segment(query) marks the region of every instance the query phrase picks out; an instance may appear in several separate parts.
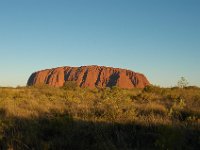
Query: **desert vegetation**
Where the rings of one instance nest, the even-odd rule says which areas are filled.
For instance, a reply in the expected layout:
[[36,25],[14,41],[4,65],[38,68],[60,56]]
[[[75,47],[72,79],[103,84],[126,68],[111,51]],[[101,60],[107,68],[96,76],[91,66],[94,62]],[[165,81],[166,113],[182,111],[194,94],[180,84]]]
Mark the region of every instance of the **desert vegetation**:
[[96,89],[80,88],[72,83],[66,83],[64,87],[58,88],[43,86],[24,87],[12,88],[0,88],[0,149],[12,149],[16,150],[20,149],[24,150],[32,149],[37,150],[44,149],[82,149],[109,150],[122,149],[126,150],[135,149],[184,149],[191,150],[200,148],[200,88],[196,87],[186,87],[162,88],[154,86],[148,86],[143,89],[135,89],[127,90],[116,87],[100,89]]

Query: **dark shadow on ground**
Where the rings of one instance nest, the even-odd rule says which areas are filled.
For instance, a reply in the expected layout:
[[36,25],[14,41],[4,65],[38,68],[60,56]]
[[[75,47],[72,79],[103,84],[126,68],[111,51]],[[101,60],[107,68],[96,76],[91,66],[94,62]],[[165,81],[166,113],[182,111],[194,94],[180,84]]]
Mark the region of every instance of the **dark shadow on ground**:
[[38,150],[52,149],[53,150],[65,150],[63,149],[72,150],[79,150],[77,149],[86,150],[114,150],[149,149],[198,149],[200,146],[200,131],[196,129],[188,129],[184,127],[174,127],[158,125],[146,126],[141,125],[133,123],[129,124],[108,123],[104,123],[75,120],[66,113],[64,114],[59,114],[55,112],[52,112],[52,116],[45,114],[41,114],[40,118],[26,119],[13,117],[11,118],[5,118],[5,113],[2,109],[0,112],[2,128],[0,128],[2,130],[0,140],[0,149],[4,149],[25,150],[31,149]]

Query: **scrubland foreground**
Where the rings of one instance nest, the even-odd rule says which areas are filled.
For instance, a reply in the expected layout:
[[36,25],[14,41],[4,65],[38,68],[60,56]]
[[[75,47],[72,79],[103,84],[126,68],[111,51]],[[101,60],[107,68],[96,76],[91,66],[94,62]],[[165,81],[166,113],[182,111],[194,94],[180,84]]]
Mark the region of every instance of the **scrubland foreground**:
[[116,87],[103,89],[93,89],[81,88],[71,85],[66,86],[62,88],[56,88],[44,86],[30,87],[6,88],[0,88],[0,149],[28,150],[31,149],[37,150],[58,149],[105,150],[112,150],[151,149],[161,149],[176,150],[180,149],[191,150],[200,148],[200,88],[195,87],[177,88],[161,88],[153,86],[149,86],[144,89],[134,89],[130,90],[120,89]]

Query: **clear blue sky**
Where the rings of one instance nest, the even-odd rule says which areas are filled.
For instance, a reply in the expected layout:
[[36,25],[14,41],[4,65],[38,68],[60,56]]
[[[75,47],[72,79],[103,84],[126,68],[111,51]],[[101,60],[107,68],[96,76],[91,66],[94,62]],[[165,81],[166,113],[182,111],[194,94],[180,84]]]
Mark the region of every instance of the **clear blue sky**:
[[148,78],[152,84],[163,86],[174,86],[183,75],[191,85],[196,85],[200,86],[200,0],[0,0],[0,86],[8,86],[25,85],[28,78],[32,72],[43,69],[61,66],[102,65],[125,68],[144,73]]

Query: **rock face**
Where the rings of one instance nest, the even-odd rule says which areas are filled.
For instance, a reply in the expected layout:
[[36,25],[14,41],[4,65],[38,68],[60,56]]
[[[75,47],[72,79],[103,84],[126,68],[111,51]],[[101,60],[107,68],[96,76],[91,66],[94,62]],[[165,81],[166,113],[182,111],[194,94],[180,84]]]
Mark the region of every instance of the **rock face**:
[[146,77],[142,74],[134,72],[129,70],[117,68],[108,67],[100,66],[87,66],[75,67],[71,67],[65,66],[67,67],[62,67],[44,70],[33,73],[30,77],[27,83],[28,86],[46,84],[52,86],[59,87],[63,86],[66,81],[76,81],[77,84],[81,87],[86,87],[93,88],[98,87],[102,88],[107,87],[117,86],[121,88],[131,89],[132,88],[144,88],[145,86],[150,84]]

